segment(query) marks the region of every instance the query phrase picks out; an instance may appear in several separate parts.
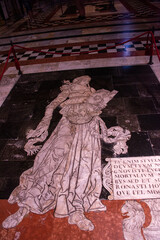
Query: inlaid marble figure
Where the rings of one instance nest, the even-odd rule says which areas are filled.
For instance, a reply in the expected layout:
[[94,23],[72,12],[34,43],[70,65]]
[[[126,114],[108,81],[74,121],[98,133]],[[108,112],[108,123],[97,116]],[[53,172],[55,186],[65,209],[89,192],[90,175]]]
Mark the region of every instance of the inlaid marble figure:
[[[24,172],[21,176],[19,185],[11,194],[9,198],[9,203],[17,203],[20,209],[14,214],[9,216],[2,224],[4,228],[10,228],[14,227],[21,222],[25,215],[31,212],[38,214],[43,214],[50,210],[54,210],[54,216],[59,218],[68,217],[69,224],[76,224],[82,230],[86,230],[90,231],[94,229],[93,223],[85,217],[85,212],[94,211],[106,211],[106,207],[101,202],[99,198],[102,186],[101,165],[101,139],[108,143],[114,143],[114,152],[119,154],[128,152],[126,142],[130,136],[130,132],[119,127],[114,127],[108,129],[100,117],[101,111],[115,95],[117,91],[110,91],[102,89],[97,91],[90,87],[89,83],[91,79],[89,76],[81,76],[73,80],[73,82],[65,81],[61,88],[61,92],[46,108],[45,115],[35,130],[30,130],[27,134],[27,142],[24,148],[28,155],[32,155],[38,152],[33,167]],[[48,135],[48,130],[54,109],[58,106],[62,107],[60,111],[62,117],[57,126],[51,135],[43,145],[42,148],[38,143],[43,143],[46,139]]]
[[142,234],[143,233],[143,229],[142,229],[145,222],[145,214],[143,208],[140,203],[136,202],[138,201],[131,200],[130,201],[126,201],[121,210],[122,214],[125,218],[123,220],[123,227],[124,239],[127,240],[144,240],[144,238]]

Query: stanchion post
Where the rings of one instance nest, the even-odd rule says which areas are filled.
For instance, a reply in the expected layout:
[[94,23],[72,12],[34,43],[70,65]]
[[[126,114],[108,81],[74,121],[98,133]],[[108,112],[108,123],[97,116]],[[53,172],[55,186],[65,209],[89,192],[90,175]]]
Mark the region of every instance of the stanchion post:
[[[151,43],[150,52],[150,56],[149,63],[147,64],[152,65],[153,63],[153,38],[151,34]],[[154,34],[155,30],[153,26],[152,29],[153,30],[151,30],[154,36]]]
[[63,10],[63,4],[62,0],[60,0],[60,6],[62,14],[60,17],[65,17]]
[[14,58],[16,68],[18,71],[18,75],[22,75],[23,74],[20,68],[20,65],[18,61],[14,47],[13,43],[14,42],[10,41],[12,49],[12,51]]

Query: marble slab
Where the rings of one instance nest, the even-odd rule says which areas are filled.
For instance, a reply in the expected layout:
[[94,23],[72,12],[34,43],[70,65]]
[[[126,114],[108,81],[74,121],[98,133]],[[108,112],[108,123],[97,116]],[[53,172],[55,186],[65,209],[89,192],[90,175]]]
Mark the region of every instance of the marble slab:
[[[64,70],[76,69],[106,67],[123,66],[134,65],[138,65],[147,64],[148,62],[148,56],[131,56],[133,57],[129,57],[107,58],[101,58],[97,60],[97,59],[84,60],[80,60],[63,62],[50,63],[36,64],[20,66],[23,74],[35,73],[44,72],[61,71]],[[0,106],[1,106],[11,90],[19,78],[18,74],[17,76],[17,71],[15,67],[9,67],[5,73],[3,78],[1,81],[0,85],[3,85],[3,80],[5,83],[7,78],[11,79],[11,83],[9,85],[9,89],[4,91],[4,90],[1,86],[0,91]],[[158,80],[160,81],[159,61],[157,57],[158,56],[153,56],[153,60],[154,64],[151,67]],[[15,76],[15,81],[14,79]]]
[[146,199],[159,198],[160,194],[160,156],[149,156],[145,157],[114,158],[111,158],[111,162],[113,182],[113,192],[114,198],[115,200],[136,199]]
[[18,80],[20,76],[16,74],[13,74],[9,75],[5,75],[0,82],[0,107],[1,107],[3,103],[14,86]]

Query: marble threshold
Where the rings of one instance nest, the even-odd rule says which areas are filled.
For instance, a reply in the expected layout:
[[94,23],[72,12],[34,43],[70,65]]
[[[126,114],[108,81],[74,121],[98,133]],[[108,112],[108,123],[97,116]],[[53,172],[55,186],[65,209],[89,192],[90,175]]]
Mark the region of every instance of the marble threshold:
[[95,27],[99,28],[100,27],[104,27],[104,28],[108,27],[110,28],[118,25],[119,26],[133,25],[137,26],[140,24],[144,24],[144,25],[148,24],[151,26],[152,26],[157,23],[158,25],[159,21],[159,18],[154,18],[156,17],[147,19],[149,18],[138,19],[140,18],[134,19],[127,19],[119,21],[115,20],[104,22],[84,23],[80,23],[72,25],[62,25],[53,27],[49,27],[38,29],[40,28],[34,29],[29,29],[22,31],[16,31],[18,32],[13,31],[17,28],[17,26],[22,24],[23,22],[24,24],[24,20],[20,20],[20,22],[9,27],[7,26],[0,27],[0,35],[4,37],[3,38],[11,37],[28,34],[36,34],[47,33],[51,32],[71,30],[78,29],[94,28]]
[[61,30],[56,28],[48,30],[47,28],[43,33],[44,28],[40,29],[31,31],[27,31],[17,33],[5,34],[1,34],[2,38],[0,38],[0,51],[9,49],[11,39],[14,42],[24,45],[30,45],[35,44],[36,46],[49,45],[50,43],[55,44],[59,43],[60,44],[71,42],[77,42],[95,39],[100,40],[112,39],[132,37],[146,31],[151,29],[153,25],[157,29],[155,32],[155,36],[159,36],[160,34],[158,22],[153,21],[143,22],[143,20],[137,24],[135,24],[137,23],[127,21],[127,23],[120,23],[116,21],[114,26],[113,22],[110,26],[108,23],[103,26],[96,26],[96,25],[88,27],[84,24],[79,28],[74,29],[74,25],[69,27],[70,29],[65,28]]
[[[109,35],[106,34],[100,35],[86,36],[70,38],[59,38],[55,39],[50,38],[48,41],[47,39],[40,41],[37,40],[37,36],[36,38],[32,37],[32,40],[23,42],[17,43],[14,38],[11,38],[14,44],[15,43],[24,47],[44,47],[62,44],[71,44],[84,42],[99,41],[108,41],[106,40],[112,41],[120,39],[130,39],[135,37],[144,32],[135,32],[129,33],[129,32],[127,33],[117,33]],[[0,52],[9,50],[10,48],[9,42],[8,45],[0,46]],[[157,31],[155,35],[156,37],[160,36],[160,31]]]
[[[137,65],[141,65],[148,64],[148,56],[131,56],[133,57],[129,57],[107,58],[92,59],[86,60],[78,60],[62,62],[57,62],[38,64],[34,64],[21,66],[21,71],[22,69],[23,74],[37,73],[44,72],[49,72],[65,70],[81,69],[90,68],[107,67],[122,66]],[[17,73],[17,71],[15,67],[9,67],[5,73],[1,81],[0,82],[0,105],[1,107],[3,103],[14,86],[18,80],[20,76]],[[160,70],[159,72],[160,63],[157,57],[158,56],[153,56],[153,65],[150,65],[160,83]]]
[[[105,37],[106,39],[108,36],[109,40],[113,35],[116,40],[122,33],[124,37],[129,36],[138,35],[151,29],[151,26],[145,26],[145,28],[142,24],[142,27],[136,28],[135,29],[129,26],[130,27],[123,27],[123,29],[119,27],[115,27],[114,30],[106,27],[105,29],[104,27],[97,29],[98,28],[91,29],[77,30],[71,31],[73,30],[62,32],[58,32],[42,33],[34,35],[34,34],[31,35],[17,36],[6,38],[1,39],[0,44],[2,47],[6,45],[10,45],[10,41],[17,42],[23,44],[27,42],[32,42],[30,43],[37,41],[41,44],[45,41],[54,41],[58,39],[60,41],[64,39],[67,41],[67,38],[73,38],[73,40],[77,38],[80,40],[88,37],[89,38],[96,38],[94,37],[101,39]],[[155,36],[159,36],[160,31],[158,30],[156,31],[155,32]]]

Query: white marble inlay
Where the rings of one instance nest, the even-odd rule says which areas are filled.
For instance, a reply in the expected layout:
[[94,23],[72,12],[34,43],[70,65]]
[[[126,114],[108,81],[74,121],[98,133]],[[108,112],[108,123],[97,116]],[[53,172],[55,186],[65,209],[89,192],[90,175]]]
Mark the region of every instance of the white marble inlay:
[[[61,91],[58,95],[46,108],[44,116],[36,128],[28,130],[26,134],[27,142],[24,148],[28,155],[33,155],[39,152],[35,158],[33,167],[22,173],[20,180],[19,186],[14,189],[7,201],[12,204],[18,202],[19,210],[3,221],[2,226],[5,228],[11,228],[16,226],[23,220],[24,216],[30,212],[41,214],[45,213],[51,209],[55,209],[54,216],[59,218],[68,217],[68,223],[77,225],[81,230],[90,231],[94,229],[93,223],[85,217],[84,212],[95,211],[106,211],[106,208],[99,199],[102,187],[101,170],[101,139],[107,143],[113,143],[113,148],[114,154],[126,154],[128,149],[126,143],[130,136],[130,132],[117,126],[108,128],[99,116],[110,100],[117,94],[117,90],[109,91],[104,89],[96,90],[89,86],[91,78],[86,75],[74,79],[73,81],[65,80],[60,89]],[[54,110],[59,106],[61,107],[60,113],[62,117],[50,137],[47,139],[48,130]],[[43,144],[46,139],[48,140]]]
[[98,46],[98,44],[90,44],[90,47],[93,48],[97,48]]
[[33,53],[33,51],[26,51],[25,54],[29,54]]
[[[24,66],[20,66],[24,74],[30,73],[43,72],[62,70],[67,70],[87,68],[104,67],[124,66],[133,65],[144,64],[148,64],[149,60],[149,56],[135,56],[129,57],[125,56],[127,57],[107,58],[94,59],[86,60],[79,60],[63,62],[50,63],[36,64]],[[158,56],[153,56],[153,60],[154,64],[151,67],[160,82],[160,73],[159,69],[160,63],[157,57]],[[17,71],[15,67],[9,67],[5,73],[5,75],[17,74]]]
[[[35,52],[31,53],[30,57],[37,56],[39,55],[39,52]],[[46,51],[46,50],[45,49],[45,51]]]
[[[160,199],[150,199],[148,200],[143,200],[139,202],[138,202],[134,200],[129,200],[125,202],[121,209],[122,216],[124,216],[123,223],[123,229],[124,239],[127,240],[159,240],[160,238]],[[151,219],[149,226],[145,227],[144,228],[145,222],[145,221],[147,217],[142,204],[143,202],[148,205],[149,209],[150,209]]]
[[[143,236],[142,235],[142,228],[145,222],[145,214],[143,208],[140,203],[137,202],[133,200],[134,201],[126,201],[121,210],[122,215],[126,218],[123,219],[123,229],[124,239],[127,240],[144,240]],[[145,238],[145,240],[149,240],[147,239]]]
[[18,61],[22,62],[20,61],[27,61],[28,59],[28,57],[23,57]]
[[117,50],[115,49],[107,49],[107,52],[110,53],[117,53]]
[[112,173],[113,179],[113,188],[114,198],[115,200],[126,199],[145,199],[158,198],[160,195],[160,156],[150,156],[146,157],[141,157],[119,158],[111,158]]
[[136,51],[136,49],[134,48],[126,48],[126,51],[131,52]]
[[37,59],[44,59],[44,55],[41,55],[37,56],[36,60]]
[[140,47],[144,47],[144,45],[142,44],[134,44],[134,47],[137,47],[135,48]]
[[123,45],[118,45],[120,46],[116,46],[116,49],[124,49],[126,47]]
[[149,206],[151,214],[151,222],[149,226],[143,230],[144,236],[145,236],[145,240],[159,240],[160,238],[160,199],[152,199],[148,200],[144,200],[145,203]]

